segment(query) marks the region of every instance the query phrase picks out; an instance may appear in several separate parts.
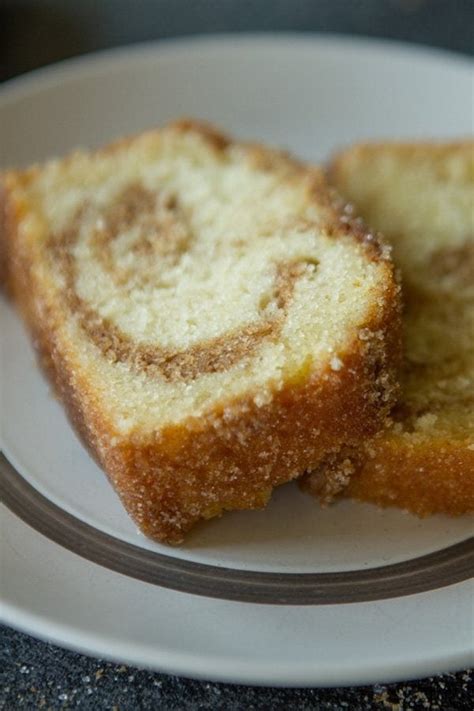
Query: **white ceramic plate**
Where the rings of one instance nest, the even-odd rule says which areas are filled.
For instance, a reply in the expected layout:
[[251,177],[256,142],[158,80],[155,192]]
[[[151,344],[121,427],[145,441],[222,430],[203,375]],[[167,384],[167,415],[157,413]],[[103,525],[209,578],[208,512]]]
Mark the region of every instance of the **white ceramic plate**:
[[[282,685],[342,685],[410,678],[469,665],[473,632],[469,574],[472,570],[472,521],[439,517],[421,520],[400,512],[343,502],[323,512],[293,484],[279,489],[267,511],[230,514],[197,529],[183,548],[169,549],[140,537],[103,475],[82,448],[35,366],[32,351],[17,317],[5,302],[0,303],[2,414],[0,481],[4,503],[1,521],[1,601],[4,621],[32,634],[89,653],[178,674],[237,682]],[[308,160],[324,160],[335,149],[361,138],[440,138],[467,135],[472,129],[472,79],[468,61],[446,54],[375,41],[289,35],[193,39],[108,52],[44,70],[6,85],[0,96],[1,165],[22,165],[83,145],[90,146],[184,115],[210,119],[238,136],[285,146]]]

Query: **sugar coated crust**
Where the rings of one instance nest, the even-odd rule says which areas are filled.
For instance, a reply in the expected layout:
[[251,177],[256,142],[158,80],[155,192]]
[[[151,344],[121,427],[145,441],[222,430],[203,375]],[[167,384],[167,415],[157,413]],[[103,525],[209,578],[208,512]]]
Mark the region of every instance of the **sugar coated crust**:
[[[3,286],[17,304],[30,331],[41,365],[53,384],[78,434],[110,479],[129,514],[147,536],[171,544],[181,543],[185,534],[197,521],[221,515],[225,510],[261,508],[265,506],[274,487],[295,478],[344,446],[354,446],[382,428],[397,391],[396,373],[400,360],[400,296],[387,247],[364,226],[326,185],[321,174],[278,152],[247,144],[246,149],[257,170],[272,171],[283,165],[289,169],[288,181],[308,179],[313,202],[325,213],[324,231],[332,237],[348,239],[361,246],[367,260],[380,268],[379,287],[365,321],[339,358],[316,369],[310,363],[289,374],[284,384],[261,402],[253,391],[220,400],[199,415],[161,427],[155,432],[132,431],[126,438],[119,437],[99,397],[78,365],[74,342],[65,342],[57,326],[63,315],[64,303],[51,305],[43,285],[36,284],[31,252],[18,239],[18,232],[30,206],[17,198],[17,185],[35,180],[42,167],[34,167],[22,173],[9,172],[3,179],[2,206],[3,222],[0,234],[0,249]],[[189,120],[175,124],[172,130],[198,134],[217,152],[225,151],[232,141],[210,127]],[[187,378],[195,367],[207,367],[204,356],[176,362],[168,378]],[[131,137],[101,150],[105,153],[119,151],[134,141]],[[338,473],[326,477],[335,492],[342,485]],[[110,343],[102,355],[110,358]],[[135,368],[142,368],[143,362],[133,361]],[[123,356],[114,352],[115,359]]]
[[[474,448],[472,440],[460,441],[446,438],[435,438],[420,440],[395,433],[390,425],[388,431],[380,433],[371,440],[355,448],[344,448],[335,456],[330,457],[315,471],[299,480],[301,488],[316,497],[324,504],[343,491],[343,496],[383,507],[397,507],[421,517],[437,514],[456,516],[474,513]],[[342,484],[334,489],[336,481]]]

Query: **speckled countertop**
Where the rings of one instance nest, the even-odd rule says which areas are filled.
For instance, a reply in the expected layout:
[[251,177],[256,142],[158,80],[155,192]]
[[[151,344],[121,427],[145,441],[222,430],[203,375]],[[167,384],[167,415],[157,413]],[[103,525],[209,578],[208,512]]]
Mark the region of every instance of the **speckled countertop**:
[[[139,0],[140,14],[130,21],[131,8],[138,7],[134,0],[84,0],[80,3],[69,0],[53,0],[24,3],[6,0],[0,6],[0,80],[65,57],[109,46],[175,35],[218,31],[277,30],[330,31],[399,39],[473,54],[472,28],[474,24],[474,6],[471,0],[299,0],[219,0]],[[67,651],[4,627],[0,631],[0,711],[15,711],[19,709],[82,709],[86,711],[184,710],[288,709],[325,711],[383,709],[390,711],[420,710],[471,711],[474,697],[474,677],[471,670],[405,683],[341,689],[277,689],[235,686],[183,679],[102,661]]]
[[316,709],[322,711],[362,711],[373,709],[392,711],[418,710],[443,711],[472,711],[474,695],[474,677],[471,670],[403,684],[394,684],[342,689],[274,689],[201,682],[140,670],[124,665],[113,664],[67,651],[5,628],[0,628],[0,710],[15,711],[19,709],[80,709],[86,711],[109,711],[164,710],[189,711],[210,709],[226,711],[264,709],[279,711]]

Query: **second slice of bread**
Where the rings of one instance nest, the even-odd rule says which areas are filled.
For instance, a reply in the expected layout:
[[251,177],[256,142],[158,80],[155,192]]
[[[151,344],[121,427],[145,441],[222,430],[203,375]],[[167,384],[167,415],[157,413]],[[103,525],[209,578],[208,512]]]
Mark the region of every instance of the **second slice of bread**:
[[394,400],[396,367],[399,356],[399,298],[388,250],[336,203],[319,170],[307,168],[279,152],[233,142],[207,126],[183,122],[131,138],[96,152],[83,152],[24,171],[5,173],[2,179],[5,220],[0,240],[4,280],[29,325],[41,359],[80,434],[112,482],[128,511],[145,534],[163,541],[177,543],[195,522],[221,514],[224,510],[262,507],[274,487],[295,477],[344,445],[354,445],[380,428]]
[[[331,481],[338,470],[352,476],[346,495],[385,506],[394,505],[421,515],[436,513],[461,514],[474,511],[474,143],[465,141],[445,144],[370,144],[357,146],[341,154],[331,165],[331,179],[345,197],[353,203],[370,225],[381,230],[392,241],[395,261],[401,269],[405,306],[404,316],[405,356],[401,379],[401,401],[394,411],[392,426],[361,448],[346,451],[343,458],[331,457]],[[305,477],[303,485],[319,495],[324,481],[319,471],[315,477]]]

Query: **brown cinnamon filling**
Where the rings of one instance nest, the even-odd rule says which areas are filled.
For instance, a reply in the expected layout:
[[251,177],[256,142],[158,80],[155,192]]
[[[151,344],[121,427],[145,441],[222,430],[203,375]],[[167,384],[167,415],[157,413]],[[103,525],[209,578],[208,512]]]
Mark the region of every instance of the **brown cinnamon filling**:
[[[260,346],[263,339],[276,338],[281,331],[287,310],[292,298],[296,282],[307,269],[308,260],[278,263],[271,296],[261,301],[262,320],[245,325],[215,338],[179,351],[157,345],[135,342],[115,324],[100,315],[78,295],[76,288],[76,264],[72,252],[79,238],[81,224],[89,208],[83,204],[65,229],[51,240],[49,248],[52,259],[57,263],[65,280],[64,297],[69,309],[78,316],[81,328],[109,361],[127,363],[136,371],[143,371],[152,376],[160,376],[169,382],[182,380],[189,381],[203,374],[226,371],[251,354]],[[138,277],[142,283],[150,279],[152,266],[156,259],[164,259],[176,262],[188,249],[193,238],[175,197],[162,198],[138,184],[131,184],[99,216],[92,238],[93,253],[117,284],[124,284]],[[119,234],[131,229],[139,229],[139,237],[131,249],[150,257],[150,272],[118,269],[114,262],[112,244]],[[269,316],[265,312],[271,301],[276,307]]]

